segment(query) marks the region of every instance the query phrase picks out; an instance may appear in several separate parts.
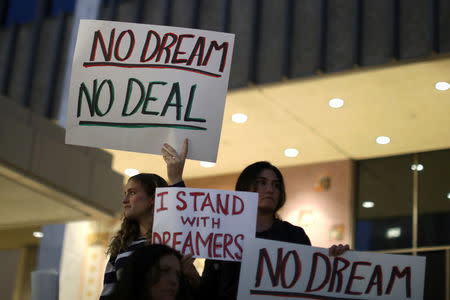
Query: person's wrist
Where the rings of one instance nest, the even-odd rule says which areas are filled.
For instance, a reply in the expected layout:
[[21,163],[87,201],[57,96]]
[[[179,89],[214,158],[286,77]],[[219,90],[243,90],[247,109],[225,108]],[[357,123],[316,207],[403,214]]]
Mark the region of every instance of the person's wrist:
[[173,178],[169,178],[169,183],[172,185],[174,185],[181,182],[182,181],[183,181],[182,177],[175,177]]

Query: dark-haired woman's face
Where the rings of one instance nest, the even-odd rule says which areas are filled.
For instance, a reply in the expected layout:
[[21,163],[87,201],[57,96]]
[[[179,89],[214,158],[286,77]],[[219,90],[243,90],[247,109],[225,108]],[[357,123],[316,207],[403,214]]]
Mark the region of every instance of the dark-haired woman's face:
[[258,210],[261,211],[273,213],[275,210],[280,200],[281,190],[280,186],[281,184],[278,178],[273,170],[269,169],[264,169],[258,176],[256,180],[255,187],[255,192],[259,193]]
[[129,180],[126,186],[125,185],[124,197],[122,201],[124,210],[125,217],[130,218],[136,219],[145,215],[153,212],[153,198],[148,195],[145,190],[143,186],[139,183],[133,180]]
[[177,295],[179,287],[179,279],[181,275],[181,268],[179,259],[174,255],[167,255],[160,258],[159,268],[153,267],[152,272],[152,278],[157,275],[160,279],[155,283],[151,283],[151,295],[152,299],[165,300],[174,300]]

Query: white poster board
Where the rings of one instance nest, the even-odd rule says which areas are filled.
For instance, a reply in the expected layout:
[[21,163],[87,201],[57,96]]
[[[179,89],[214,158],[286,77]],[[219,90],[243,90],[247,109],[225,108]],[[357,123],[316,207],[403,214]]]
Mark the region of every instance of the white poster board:
[[329,257],[327,249],[262,239],[246,240],[241,266],[238,295],[237,300],[251,299],[264,300],[293,298],[310,299],[423,299],[425,264],[425,257],[398,255],[391,255],[366,252],[348,251],[339,257]]
[[242,257],[243,245],[246,240],[255,237],[258,194],[250,192],[242,192],[205,189],[181,188],[169,187],[169,188],[156,188],[153,231],[153,243],[166,244],[178,250],[183,254],[191,254],[195,257],[232,261],[240,261]]
[[216,161],[231,63],[234,40],[234,34],[184,28],[94,20],[80,20],[79,28],[72,69],[66,128],[66,143],[131,151],[160,154],[162,145],[167,142],[176,149],[181,149],[185,137],[190,140],[188,158],[212,162]]

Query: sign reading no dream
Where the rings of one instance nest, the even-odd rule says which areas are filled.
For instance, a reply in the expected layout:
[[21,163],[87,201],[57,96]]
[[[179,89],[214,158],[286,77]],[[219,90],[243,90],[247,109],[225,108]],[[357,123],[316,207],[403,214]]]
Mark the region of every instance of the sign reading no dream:
[[184,28],[94,20],[81,20],[79,28],[72,69],[66,131],[66,143],[72,144],[148,153],[160,154],[161,145],[166,142],[180,150],[185,137],[190,140],[188,158],[216,162],[231,63],[234,40],[234,34]]

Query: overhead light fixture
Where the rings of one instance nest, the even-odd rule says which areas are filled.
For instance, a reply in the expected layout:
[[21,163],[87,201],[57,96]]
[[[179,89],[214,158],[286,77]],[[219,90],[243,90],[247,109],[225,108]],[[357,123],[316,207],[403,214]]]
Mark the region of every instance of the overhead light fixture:
[[411,166],[411,170],[414,171],[422,171],[424,168],[425,167],[421,164],[412,164]]
[[386,136],[380,136],[376,138],[376,142],[379,144],[383,144],[382,145],[390,143],[390,138]]
[[450,193],[447,194],[447,199],[449,199],[450,201]]
[[129,168],[124,171],[126,175],[131,177],[140,173],[139,172],[137,169],[131,168]]
[[329,106],[333,108],[339,108],[343,106],[344,104],[344,100],[339,98],[334,98],[330,100],[329,101]]
[[435,87],[437,90],[444,91],[449,89],[450,88],[450,84],[447,82],[437,82],[435,85]]
[[392,227],[394,228],[389,228],[386,232],[385,237],[389,239],[392,239],[400,237],[401,233],[402,232],[400,227]]
[[33,236],[37,238],[43,238],[44,236],[44,234],[42,232],[36,231],[34,233],[33,231]]
[[236,113],[232,115],[232,121],[236,123],[244,123],[246,122],[248,118],[246,114],[240,113]]
[[375,204],[373,203],[375,202],[369,201],[365,201],[362,203],[362,207],[367,208],[373,208]]
[[206,168],[210,168],[215,166],[215,163],[203,161],[201,161],[200,164],[201,166]]
[[287,157],[297,157],[299,153],[299,151],[297,149],[293,148],[287,148],[289,149],[285,149],[284,154]]

